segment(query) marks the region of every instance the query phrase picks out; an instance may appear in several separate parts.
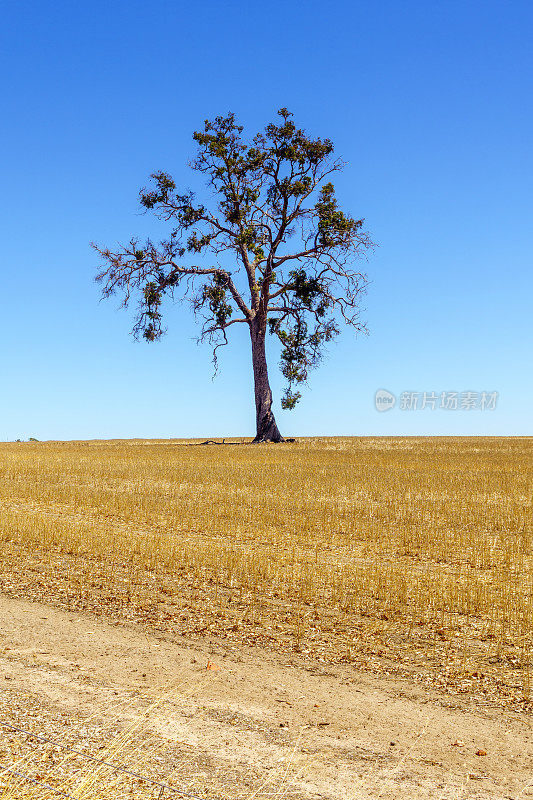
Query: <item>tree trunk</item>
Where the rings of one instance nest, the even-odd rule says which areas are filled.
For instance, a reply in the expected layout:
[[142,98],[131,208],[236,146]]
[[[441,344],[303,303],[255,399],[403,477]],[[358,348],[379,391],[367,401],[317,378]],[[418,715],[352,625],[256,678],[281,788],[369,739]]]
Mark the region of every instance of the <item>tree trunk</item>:
[[279,431],[271,409],[272,401],[272,392],[269,384],[265,345],[266,333],[266,321],[262,321],[256,317],[250,324],[250,328],[252,348],[252,358],[254,378],[256,413],[256,436],[253,443],[274,442],[280,442],[284,441]]

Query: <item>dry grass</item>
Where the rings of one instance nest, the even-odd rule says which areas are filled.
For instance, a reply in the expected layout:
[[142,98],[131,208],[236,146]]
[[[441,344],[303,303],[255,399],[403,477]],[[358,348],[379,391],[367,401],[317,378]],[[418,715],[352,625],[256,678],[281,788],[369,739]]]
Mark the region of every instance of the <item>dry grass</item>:
[[[299,752],[292,752],[259,780],[252,776],[252,770],[234,770],[216,765],[200,745],[193,746],[180,742],[166,740],[153,725],[159,713],[183,701],[187,694],[185,687],[179,687],[178,692],[169,689],[154,700],[145,699],[145,710],[139,714],[139,698],[134,706],[131,702],[96,710],[91,717],[63,722],[63,728],[47,738],[47,710],[41,706],[31,722],[15,719],[15,729],[1,728],[0,800],[52,800],[60,796],[72,797],[76,800],[126,800],[133,797],[143,800],[150,800],[156,797],[225,800],[300,800],[302,795],[292,787],[307,759]],[[28,728],[36,729],[38,736],[24,735]],[[24,713],[31,704],[25,697]],[[56,716],[54,728],[62,728]],[[124,726],[127,716],[133,720]]]
[[314,438],[290,445],[266,446],[185,447],[181,442],[138,441],[5,444],[0,446],[0,539],[3,551],[0,588],[15,595],[43,598],[76,608],[86,608],[149,624],[174,635],[223,637],[229,647],[255,643],[296,652],[321,661],[342,660],[385,672],[405,674],[439,685],[517,706],[529,705],[533,631],[532,439],[522,438]]

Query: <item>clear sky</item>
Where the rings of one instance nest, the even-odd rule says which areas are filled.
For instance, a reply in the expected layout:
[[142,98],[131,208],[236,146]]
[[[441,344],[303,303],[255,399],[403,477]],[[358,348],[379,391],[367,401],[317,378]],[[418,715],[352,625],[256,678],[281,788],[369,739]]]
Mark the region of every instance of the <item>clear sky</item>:
[[[349,165],[336,185],[344,208],[365,221],[379,248],[366,267],[372,282],[365,303],[369,336],[355,340],[349,330],[334,344],[294,412],[281,412],[276,352],[272,351],[271,376],[282,434],[532,434],[533,376],[532,270],[533,4],[526,0],[342,0],[295,2],[191,2],[93,0],[89,3],[7,0],[2,5],[0,61],[2,77],[2,378],[0,439],[35,437],[41,439],[254,435],[251,356],[245,330],[237,331],[221,358],[221,373],[213,382],[209,348],[195,344],[195,327],[187,309],[174,308],[167,318],[169,333],[159,344],[135,343],[129,335],[132,320],[114,301],[101,303],[93,279],[98,263],[88,243],[114,244],[136,233],[162,235],[160,224],[138,214],[137,192],[152,171],[164,168],[184,187],[195,188],[198,177],[185,166],[194,152],[191,134],[207,118],[233,110],[251,133],[261,128],[285,105],[311,134],[330,137]],[[404,410],[399,407],[401,392],[498,391],[496,410]],[[395,408],[382,414],[374,409],[374,393],[383,388],[399,397]]]

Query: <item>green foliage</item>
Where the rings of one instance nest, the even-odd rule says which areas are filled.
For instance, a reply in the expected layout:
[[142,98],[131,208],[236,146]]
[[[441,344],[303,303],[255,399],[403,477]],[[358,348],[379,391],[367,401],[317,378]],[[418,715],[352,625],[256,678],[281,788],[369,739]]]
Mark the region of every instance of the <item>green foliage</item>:
[[143,295],[143,312],[140,322],[139,329],[146,341],[154,341],[161,337],[162,333],[161,323],[162,317],[160,312],[160,308],[162,300],[162,294],[161,290],[155,282],[151,281],[144,286]]
[[352,234],[362,227],[363,220],[357,221],[346,215],[338,208],[334,187],[332,183],[327,183],[320,190],[319,201],[314,205],[318,216],[318,242],[321,248],[333,248],[350,242]]
[[200,236],[197,232],[193,232],[189,237],[187,241],[187,248],[188,252],[195,253],[200,253],[208,246],[210,242],[212,237],[206,234]]
[[160,171],[155,173],[151,176],[155,184],[155,188],[151,191],[141,190],[140,197],[141,205],[146,209],[153,209],[159,204],[168,201],[169,193],[175,190],[176,186],[171,176],[164,172]]
[[233,313],[233,307],[227,302],[226,295],[226,279],[223,273],[215,273],[211,283],[204,285],[202,293],[202,303],[207,303],[215,321],[218,326],[223,327]]
[[303,168],[306,164],[317,165],[331,154],[334,148],[330,139],[322,139],[311,140],[304,131],[297,128],[291,119],[292,115],[285,107],[277,111],[284,121],[280,125],[270,124],[265,129],[266,137],[273,145],[270,155],[278,161],[288,161],[296,164]]
[[288,387],[283,394],[281,401],[281,405],[284,410],[293,410],[301,398],[301,392],[292,392]]
[[[333,319],[323,321],[319,319],[310,329],[304,316],[295,314],[294,322],[283,326],[282,320],[278,318],[269,318],[269,332],[276,335],[283,346],[281,353],[280,368],[282,374],[288,383],[282,402],[282,408],[292,410],[301,398],[301,393],[292,391],[293,384],[301,384],[307,382],[309,370],[317,366],[323,354],[324,347],[339,331]],[[321,298],[315,310],[318,309],[321,317],[325,311],[327,303],[319,289],[312,289],[313,281],[307,281],[302,282],[302,303],[307,310],[312,310],[313,299]]]
[[319,298],[323,298],[325,294],[325,287],[321,284],[319,279],[315,277],[309,277],[304,269],[300,269],[289,272],[289,277],[295,297],[307,310],[313,310],[314,302]]

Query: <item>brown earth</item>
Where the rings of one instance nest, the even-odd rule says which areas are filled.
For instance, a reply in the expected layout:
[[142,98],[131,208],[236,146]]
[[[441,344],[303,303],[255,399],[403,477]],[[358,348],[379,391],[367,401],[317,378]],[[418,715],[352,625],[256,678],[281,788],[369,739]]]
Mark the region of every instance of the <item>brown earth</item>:
[[[90,613],[71,612],[0,595],[0,762],[2,769],[18,758],[25,759],[27,773],[69,789],[69,769],[82,761],[58,762],[62,748],[42,744],[5,726],[6,722],[106,759],[106,748],[127,730],[122,750],[113,760],[204,797],[270,797],[358,799],[433,798],[443,800],[477,798],[533,798],[533,732],[529,715],[478,705],[471,699],[447,695],[399,678],[380,678],[346,665],[325,665],[309,658],[296,660],[255,647],[229,651],[223,642],[172,640],[136,624],[117,624]],[[133,779],[129,792],[138,789],[137,797],[154,797],[154,789]]]

